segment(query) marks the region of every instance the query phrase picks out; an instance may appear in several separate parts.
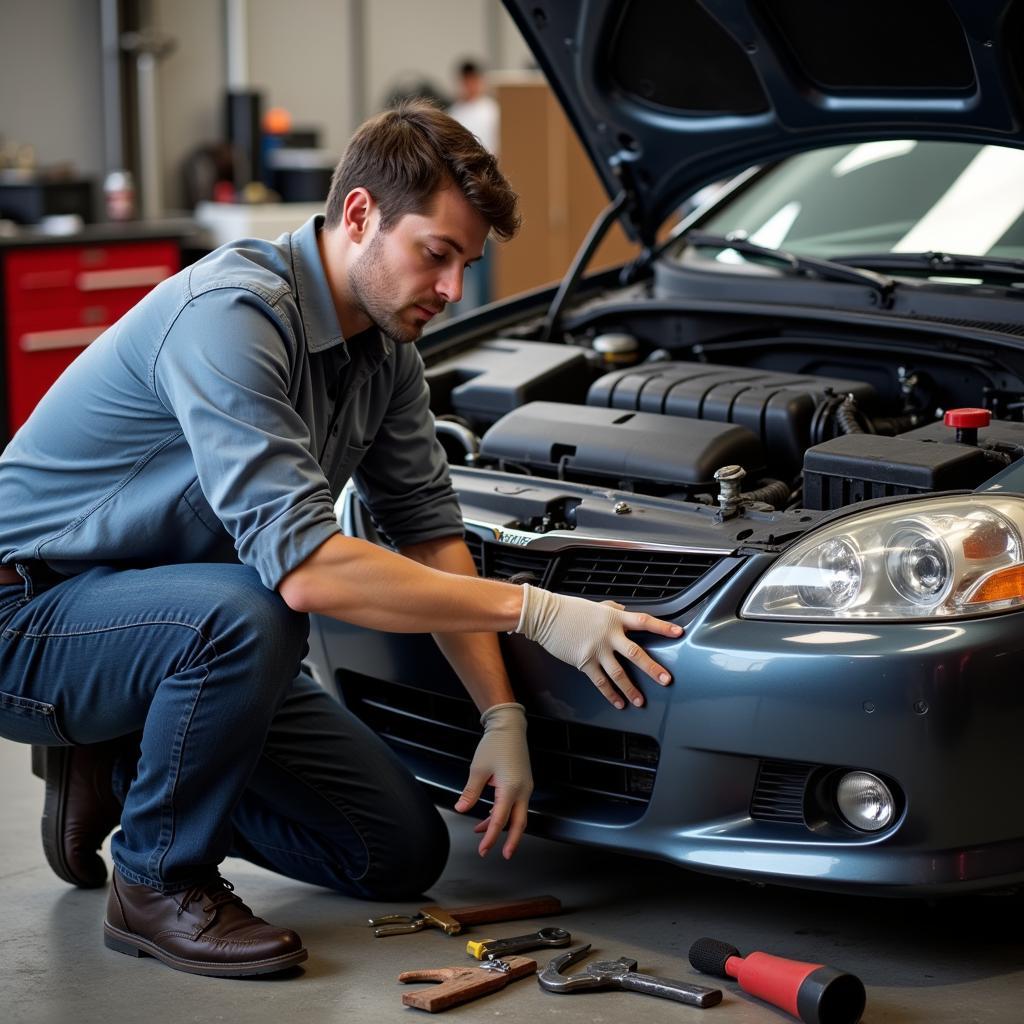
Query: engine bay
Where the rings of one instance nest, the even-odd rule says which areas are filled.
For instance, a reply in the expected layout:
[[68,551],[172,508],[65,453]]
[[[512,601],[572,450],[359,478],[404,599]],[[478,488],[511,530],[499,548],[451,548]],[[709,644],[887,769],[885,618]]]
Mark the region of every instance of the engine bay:
[[731,495],[729,507],[761,511],[835,511],[862,500],[975,488],[1024,456],[1024,386],[1016,364],[1024,366],[1014,338],[1004,348],[951,341],[949,333],[931,337],[919,331],[886,337],[819,320],[815,330],[800,324],[651,310],[617,295],[613,302],[593,302],[564,327],[563,341],[540,342],[535,324],[526,323],[467,343],[447,344],[440,358],[426,360],[432,407],[451,463],[724,507],[723,488]]

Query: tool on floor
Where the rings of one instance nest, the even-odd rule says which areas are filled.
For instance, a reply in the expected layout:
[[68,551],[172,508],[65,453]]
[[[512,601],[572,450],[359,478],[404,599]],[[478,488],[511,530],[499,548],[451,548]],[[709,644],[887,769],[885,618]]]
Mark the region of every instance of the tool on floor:
[[467,953],[479,960],[492,960],[508,955],[548,947],[564,947],[571,943],[571,933],[564,929],[555,927],[544,927],[535,932],[505,939],[471,940],[466,945]]
[[689,951],[689,959],[692,966],[703,973],[736,979],[743,990],[780,1008],[807,1024],[858,1024],[865,1008],[866,996],[863,984],[856,976],[826,965],[796,961],[761,952],[752,952],[744,958],[736,947],[716,939],[702,938],[693,943]]
[[369,919],[369,925],[375,928],[374,935],[380,937],[417,932],[428,927],[437,927],[449,935],[458,934],[464,926],[546,916],[562,910],[560,900],[548,894],[511,902],[495,903],[449,909],[436,906],[424,906],[414,915],[393,914]]
[[456,966],[431,969],[407,971],[400,974],[398,980],[404,983],[423,981],[436,981],[441,983],[430,988],[403,993],[402,1004],[436,1013],[504,988],[510,982],[534,973],[537,966],[536,960],[516,956],[504,961],[496,960],[482,966]]
[[620,988],[668,999],[701,1008],[717,1005],[723,999],[721,990],[686,983],[672,979],[663,978],[636,972],[637,961],[629,958],[596,961],[588,965],[586,969],[573,975],[563,975],[561,971],[582,959],[591,950],[591,944],[586,944],[552,959],[538,977],[539,984],[549,991],[562,994],[605,988]]

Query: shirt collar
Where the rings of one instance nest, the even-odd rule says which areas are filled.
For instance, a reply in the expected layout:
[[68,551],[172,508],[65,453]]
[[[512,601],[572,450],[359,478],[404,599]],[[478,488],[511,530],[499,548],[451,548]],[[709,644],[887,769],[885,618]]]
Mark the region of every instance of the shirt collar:
[[318,248],[317,236],[324,223],[324,215],[314,215],[291,235],[290,245],[299,306],[308,348],[311,353],[321,352],[345,341],[343,336]]
[[[345,343],[317,243],[318,232],[322,230],[325,218],[321,213],[312,217],[291,235],[291,252],[299,305],[308,348],[311,353],[319,353]],[[394,349],[394,342],[377,330],[361,332],[367,334],[369,362],[374,370],[391,355]]]

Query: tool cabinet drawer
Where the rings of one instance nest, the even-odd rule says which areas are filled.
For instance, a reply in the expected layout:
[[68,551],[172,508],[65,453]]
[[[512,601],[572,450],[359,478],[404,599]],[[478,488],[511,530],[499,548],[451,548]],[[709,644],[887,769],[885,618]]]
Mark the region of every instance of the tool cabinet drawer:
[[133,296],[136,301],[156,284],[175,273],[180,265],[179,248],[173,241],[98,245],[60,246],[12,252],[6,257],[4,274],[6,307],[9,315],[18,312],[29,313],[47,307],[74,308],[115,292]]
[[182,264],[178,242],[159,240],[155,241],[46,246],[8,251],[3,258],[3,350],[5,367],[4,396],[6,403],[6,441],[22,424],[51,385],[79,353],[144,297],[153,286],[176,273]]

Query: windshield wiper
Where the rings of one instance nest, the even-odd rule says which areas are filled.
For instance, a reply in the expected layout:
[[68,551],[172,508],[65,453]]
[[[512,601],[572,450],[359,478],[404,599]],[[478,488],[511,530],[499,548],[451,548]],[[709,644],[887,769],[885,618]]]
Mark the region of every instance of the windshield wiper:
[[895,281],[887,276],[864,268],[847,266],[843,263],[798,255],[786,251],[757,244],[738,234],[720,235],[690,231],[682,237],[688,245],[697,248],[731,249],[740,254],[756,256],[782,264],[794,272],[813,275],[826,280],[866,285],[879,296],[879,306],[884,309],[890,307]]
[[1024,280],[1024,259],[947,253],[936,251],[916,252],[888,252],[857,254],[844,257],[836,261],[858,267],[866,266],[889,270],[920,269],[942,276],[956,276],[962,273],[980,276],[987,281],[1012,284]]

